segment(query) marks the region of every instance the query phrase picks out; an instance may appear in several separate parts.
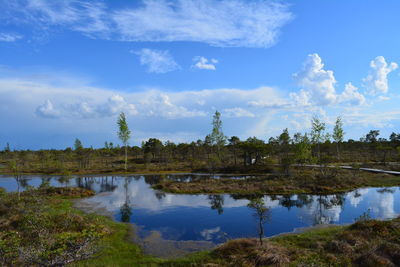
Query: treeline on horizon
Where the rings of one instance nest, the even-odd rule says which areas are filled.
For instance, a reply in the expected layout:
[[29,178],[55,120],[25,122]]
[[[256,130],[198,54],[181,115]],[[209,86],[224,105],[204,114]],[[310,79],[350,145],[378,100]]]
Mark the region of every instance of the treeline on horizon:
[[88,170],[109,172],[114,171],[167,170],[202,170],[211,171],[227,169],[251,168],[256,166],[281,165],[285,173],[291,164],[357,163],[374,163],[385,164],[394,161],[399,161],[400,153],[400,133],[393,132],[388,139],[380,137],[379,130],[371,130],[357,141],[352,139],[344,140],[345,134],[342,121],[339,116],[331,133],[326,130],[326,124],[316,117],[311,118],[311,132],[290,134],[288,129],[284,129],[279,136],[271,137],[267,141],[254,137],[250,137],[245,140],[240,140],[237,136],[227,137],[223,134],[220,114],[217,110],[213,116],[211,133],[202,140],[179,144],[169,141],[164,142],[155,138],[150,138],[140,146],[129,146],[130,132],[125,118],[125,114],[121,113],[118,122],[119,129],[118,134],[123,146],[115,145],[110,142],[105,142],[104,148],[85,148],[81,141],[77,138],[74,143],[74,147],[61,150],[11,150],[8,144],[0,153],[0,161],[2,169],[17,172],[35,172],[52,173],[75,172]]

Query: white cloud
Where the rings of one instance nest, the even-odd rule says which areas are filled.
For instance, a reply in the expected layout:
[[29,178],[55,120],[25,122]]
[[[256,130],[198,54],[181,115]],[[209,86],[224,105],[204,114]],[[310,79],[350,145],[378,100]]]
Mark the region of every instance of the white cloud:
[[394,198],[394,194],[390,192],[375,192],[374,197],[371,202],[370,205],[372,212],[377,218],[382,219],[389,219],[394,218],[398,216],[394,209],[394,205],[395,201]]
[[[281,93],[278,89],[265,86],[253,89],[227,88],[196,90],[168,91],[146,87],[140,91],[118,91],[84,85],[88,82],[67,76],[49,74],[44,78],[38,75],[23,76],[25,78],[8,78],[0,77],[0,120],[9,128],[4,130],[11,141],[14,133],[21,133],[27,124],[41,136],[45,133],[49,135],[70,132],[83,131],[92,136],[97,134],[102,143],[108,135],[114,136],[115,116],[122,111],[128,114],[130,122],[135,125],[135,141],[139,142],[151,136],[164,140],[191,141],[205,136],[211,130],[210,119],[215,110],[221,111],[224,118],[224,130],[226,135],[236,135],[243,139],[253,135],[264,139],[279,134],[285,127],[298,131],[309,131],[309,123],[313,114],[318,114],[330,127],[338,114],[342,116],[350,138],[359,138],[359,133],[366,131],[371,127],[384,129],[382,134],[390,127],[398,126],[400,112],[395,99],[388,99],[383,107],[374,105],[378,103],[370,100],[367,105],[364,97],[352,83],[346,84],[342,94],[335,93],[335,103],[327,105],[317,105],[310,90],[302,89],[295,93]],[[17,75],[13,72],[6,72],[8,76]],[[97,126],[103,132],[93,131]],[[19,124],[11,123],[18,120]],[[45,118],[59,118],[51,120]]]
[[352,192],[347,194],[346,199],[348,199],[350,204],[354,207],[356,207],[363,201],[364,197],[369,191],[369,189],[367,188],[361,188],[363,189],[358,189]]
[[[166,194],[162,199],[158,199],[151,188],[143,180],[128,182],[127,191],[127,195],[132,203],[138,208],[147,209],[153,212],[160,212],[165,211],[174,207],[190,207],[194,208],[205,207],[209,208],[210,206],[209,200],[207,195],[199,195],[193,196],[181,194]],[[105,195],[98,194],[93,197],[84,199],[82,203],[87,203],[96,204],[99,208],[103,208],[109,211],[113,211],[118,210],[124,203],[126,199],[124,184],[125,180],[117,177],[114,182],[119,185],[113,192],[110,192]],[[226,197],[224,203],[224,208],[243,207],[247,205],[249,201],[244,199],[236,200],[230,197]]]
[[215,66],[218,62],[218,60],[214,59],[208,60],[207,58],[200,56],[196,56],[198,57],[194,57],[193,60],[195,63],[192,67],[200,69],[209,70],[216,70],[216,66]]
[[46,100],[43,104],[38,106],[36,110],[36,114],[39,116],[41,116],[47,118],[56,118],[60,116],[60,112],[59,111],[54,109],[52,102],[50,100]]
[[19,34],[11,33],[0,33],[0,42],[14,42],[23,38],[23,36]]
[[158,50],[145,48],[138,51],[134,52],[139,56],[141,65],[147,66],[148,72],[153,73],[165,73],[180,69],[180,66],[175,62],[173,58],[170,54],[168,50]]
[[[333,204],[326,207],[319,202],[319,197],[313,197],[313,201],[311,203],[299,208],[298,211],[300,219],[306,223],[314,225],[318,223],[323,224],[338,222],[340,219],[340,217],[343,207],[337,204]],[[322,200],[328,203],[335,200],[336,197],[333,195],[329,195],[324,197],[323,195]]]
[[111,95],[106,102],[102,102],[98,103],[88,98],[85,100],[77,102],[77,98],[74,102],[67,101],[59,103],[58,107],[56,109],[53,104],[50,100],[46,100],[44,104],[40,105],[36,108],[36,115],[46,118],[57,118],[61,117],[74,118],[102,118],[116,115],[120,113],[120,112],[124,112],[130,115],[136,115],[137,111],[135,105],[126,102],[122,96],[118,95]]
[[309,96],[311,102],[318,105],[323,105],[332,104],[336,102],[337,98],[335,87],[336,81],[332,70],[324,70],[324,65],[319,55],[317,54],[310,54],[307,59],[303,65],[303,69],[299,73],[294,74],[294,78],[297,80],[298,84]]
[[114,95],[110,97],[109,96],[107,103],[98,107],[97,110],[100,114],[108,116],[112,116],[121,113],[119,112],[124,112],[128,114],[129,115],[135,115],[138,113],[134,104],[128,103],[125,100],[122,96],[118,95]]
[[309,92],[303,89],[302,89],[298,92],[293,92],[289,93],[289,98],[293,101],[295,105],[300,106],[306,107],[307,106],[311,106],[310,100],[310,96],[311,97]]
[[2,6],[5,11],[0,15],[0,19],[18,23],[25,22],[44,29],[54,26],[58,27],[62,26],[67,29],[80,32],[93,38],[99,38],[135,42],[160,42],[183,41],[201,42],[220,47],[269,47],[276,43],[281,28],[291,20],[293,16],[288,10],[288,6],[280,1],[212,0],[175,0],[171,1],[161,0],[149,0],[137,1],[130,7],[112,8],[100,1],[68,0],[62,1],[40,0],[18,0],[16,1],[2,1]]
[[120,10],[113,14],[113,18],[121,35],[124,40],[135,41],[187,41],[202,42],[217,46],[267,47],[273,45],[276,41],[280,28],[293,17],[287,10],[287,6],[274,1],[261,1],[251,2],[239,0],[228,1],[206,0],[202,1],[188,0],[162,1],[144,1],[141,8]]
[[142,114],[146,114],[147,116],[164,117],[162,118],[172,119],[205,116],[208,114],[204,111],[192,110],[183,106],[173,104],[169,95],[158,91],[153,90],[147,92],[142,95],[140,103],[141,109],[143,110]]
[[[227,88],[193,91],[165,92],[150,88],[143,91],[127,92],[116,91],[88,86],[81,86],[74,84],[65,86],[61,85],[54,85],[51,79],[43,80],[29,80],[20,78],[0,79],[0,105],[5,109],[11,109],[15,105],[21,105],[27,110],[36,111],[37,115],[44,118],[53,117],[92,119],[111,117],[122,111],[135,117],[154,117],[172,119],[202,117],[208,116],[217,109],[221,111],[228,117],[240,118],[245,117],[251,118],[256,116],[252,111],[248,110],[248,103],[257,100],[267,102],[267,100],[278,103],[282,101],[277,91],[269,87],[262,87],[250,90]],[[49,100],[42,104],[45,99]]]
[[383,56],[379,56],[370,62],[370,66],[371,68],[369,73],[367,77],[363,79],[364,82],[369,94],[374,95],[381,94],[385,94],[389,91],[388,85],[388,81],[387,77],[389,73],[397,69],[398,67],[397,63],[393,62],[388,64]]
[[351,105],[361,105],[365,104],[366,100],[364,96],[360,92],[359,94],[358,88],[354,86],[350,83],[348,83],[345,85],[345,89],[338,97],[338,102],[343,103],[347,103]]
[[393,109],[389,111],[385,110],[385,111],[380,110],[380,111],[375,110],[370,107],[367,109],[360,109],[348,110],[343,113],[343,120],[346,125],[352,126],[371,127],[385,129],[393,127],[393,122],[399,119],[400,113],[400,109]]
[[255,115],[251,112],[245,109],[238,107],[234,107],[236,108],[232,108],[224,109],[223,111],[223,115],[230,118],[250,117],[255,117]]
[[340,94],[337,93],[335,88],[336,80],[333,71],[324,69],[324,65],[321,58],[318,54],[310,54],[305,62],[301,71],[293,75],[301,89],[299,92],[293,92],[289,94],[290,99],[294,102],[293,105],[296,106],[310,107],[315,106],[325,106],[337,104],[362,105],[366,103],[364,95],[359,92],[358,88],[353,85],[350,82],[345,85],[344,91]]

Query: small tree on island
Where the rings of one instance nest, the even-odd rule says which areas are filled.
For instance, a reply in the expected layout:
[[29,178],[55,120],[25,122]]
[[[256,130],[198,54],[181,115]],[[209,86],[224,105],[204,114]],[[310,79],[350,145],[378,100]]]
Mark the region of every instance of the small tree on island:
[[129,129],[124,112],[121,112],[119,116],[118,121],[117,123],[119,127],[118,136],[120,140],[121,140],[125,148],[125,164],[124,166],[126,172],[127,168],[127,150],[131,132]]
[[311,135],[311,139],[313,144],[316,144],[317,148],[317,153],[318,161],[321,165],[321,155],[320,144],[324,142],[329,139],[329,134],[325,132],[326,128],[326,124],[319,119],[318,117],[314,116],[311,121],[312,126]]
[[333,131],[332,137],[336,143],[337,155],[338,160],[340,160],[340,154],[339,145],[343,142],[345,131],[344,133],[343,127],[343,123],[341,117],[337,117]]

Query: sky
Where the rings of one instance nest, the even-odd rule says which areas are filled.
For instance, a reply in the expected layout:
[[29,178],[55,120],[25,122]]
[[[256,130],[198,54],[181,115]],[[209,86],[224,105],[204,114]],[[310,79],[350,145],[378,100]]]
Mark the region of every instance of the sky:
[[218,110],[221,114],[224,135],[244,139],[253,136],[266,140],[279,134],[287,127],[291,134],[309,132],[311,118],[315,115],[327,124],[327,131],[331,132],[338,115],[344,121],[345,139],[358,139],[372,129],[380,130],[380,137],[387,138],[393,132],[400,133],[400,72],[398,66],[400,59],[399,17],[400,2],[395,0],[349,0],[345,1],[325,0],[134,0],[94,1],[80,0],[0,0],[0,150],[8,142],[13,149],[63,148],[72,146],[76,137],[86,146],[101,147],[106,140],[118,144],[117,119],[120,112],[125,112],[132,134],[130,145],[138,145],[149,138],[157,138],[163,141],[188,142],[203,139],[211,130],[212,115]]

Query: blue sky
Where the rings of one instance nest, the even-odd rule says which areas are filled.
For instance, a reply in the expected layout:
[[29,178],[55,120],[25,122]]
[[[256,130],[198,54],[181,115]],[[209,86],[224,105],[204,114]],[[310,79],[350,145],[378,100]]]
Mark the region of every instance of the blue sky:
[[345,125],[346,137],[357,139],[372,129],[379,129],[383,138],[394,132],[400,132],[400,90],[400,72],[397,64],[400,60],[398,31],[400,3],[396,1],[371,1],[367,0],[325,1],[300,0],[296,1],[194,0],[144,1],[22,0],[11,1],[0,0],[0,146],[8,142],[15,148],[61,148],[72,146],[74,138],[79,137],[85,145],[102,146],[105,140],[118,143],[116,132],[116,118],[121,111],[126,112],[133,135],[131,144],[138,145],[143,140],[152,137],[179,142],[201,139],[211,130],[211,118],[216,109],[222,113],[225,135],[243,137],[256,136],[265,140],[279,134],[286,126],[291,133],[309,131],[311,116],[318,116],[326,122],[330,131],[337,116],[342,116]]

